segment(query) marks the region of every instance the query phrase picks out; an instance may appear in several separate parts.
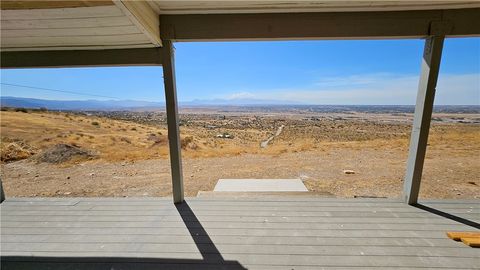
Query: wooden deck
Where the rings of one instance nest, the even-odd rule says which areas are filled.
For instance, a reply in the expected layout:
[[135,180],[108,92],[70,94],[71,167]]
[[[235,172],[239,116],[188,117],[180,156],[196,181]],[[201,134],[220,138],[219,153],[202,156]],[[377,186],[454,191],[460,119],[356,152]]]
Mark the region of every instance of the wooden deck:
[[261,198],[190,198],[180,205],[174,205],[169,198],[10,198],[1,204],[1,269],[247,269],[480,269],[480,250],[449,239],[446,235],[446,231],[478,231],[480,219],[480,201],[460,201],[446,200],[426,201],[417,207],[409,206],[399,201],[383,199],[354,199],[279,197]]

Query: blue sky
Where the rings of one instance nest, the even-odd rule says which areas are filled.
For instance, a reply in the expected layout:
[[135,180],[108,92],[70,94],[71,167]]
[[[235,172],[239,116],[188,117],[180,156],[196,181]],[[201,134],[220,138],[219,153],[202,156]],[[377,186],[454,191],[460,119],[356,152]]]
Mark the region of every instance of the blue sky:
[[[176,43],[176,63],[178,96],[180,101],[223,99],[241,102],[245,100],[275,100],[287,103],[322,104],[414,104],[424,40],[380,40],[360,41],[351,41],[216,42],[204,43]],[[122,67],[116,68],[17,69],[19,70],[1,70],[1,82],[7,83],[101,95],[121,99],[164,101],[161,67]],[[471,104],[480,105],[480,38],[446,39],[437,91],[436,104]],[[97,97],[45,91],[1,85],[2,95],[51,99],[77,100],[82,99],[109,99]]]

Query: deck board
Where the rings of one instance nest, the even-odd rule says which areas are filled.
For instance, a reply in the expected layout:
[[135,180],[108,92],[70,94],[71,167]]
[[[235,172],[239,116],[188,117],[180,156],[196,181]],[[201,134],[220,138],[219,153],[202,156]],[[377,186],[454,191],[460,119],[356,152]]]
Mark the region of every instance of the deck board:
[[73,269],[251,269],[421,269],[480,269],[480,250],[449,239],[446,235],[446,231],[479,231],[474,226],[480,222],[480,202],[473,200],[432,200],[421,202],[425,206],[469,222],[460,222],[420,208],[407,205],[395,199],[337,199],[333,198],[269,197],[263,200],[259,198],[190,198],[185,205],[174,205],[169,198],[10,198],[1,204],[1,237],[2,269],[63,269],[69,267]]

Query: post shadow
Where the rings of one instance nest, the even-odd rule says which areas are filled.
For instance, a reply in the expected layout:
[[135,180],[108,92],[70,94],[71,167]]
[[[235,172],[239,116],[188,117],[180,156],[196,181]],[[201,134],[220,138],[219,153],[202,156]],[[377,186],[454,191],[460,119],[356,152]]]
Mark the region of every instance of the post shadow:
[[67,257],[63,256],[59,257],[51,256],[1,256],[0,269],[5,270],[15,269],[16,270],[109,270],[114,269],[123,270],[127,269],[156,270],[185,270],[189,269],[210,270],[247,270],[237,261],[231,261],[225,260],[216,246],[186,201],[182,203],[174,204],[203,259],[185,259],[163,258],[123,257]]
[[213,262],[222,264],[226,262],[223,257],[198,219],[186,201],[181,203],[175,204],[175,206],[188,230],[194,241],[205,262]]
[[446,218],[463,224],[469,226],[476,228],[476,229],[480,229],[480,224],[471,220],[466,219],[446,212],[427,206],[423,204],[417,203],[412,205],[412,206],[420,209],[437,215]]

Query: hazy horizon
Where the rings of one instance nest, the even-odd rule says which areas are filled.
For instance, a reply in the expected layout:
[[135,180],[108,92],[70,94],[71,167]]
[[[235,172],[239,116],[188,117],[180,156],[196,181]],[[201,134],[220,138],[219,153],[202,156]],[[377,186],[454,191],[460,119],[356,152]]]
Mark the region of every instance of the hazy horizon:
[[[156,108],[154,107],[165,108],[165,101],[152,101],[130,100],[99,100],[95,99],[79,100],[64,100],[44,99],[28,98],[9,96],[0,96],[0,100],[2,101],[1,106],[10,107],[20,107],[31,108],[50,107],[47,105],[45,106],[35,105],[28,107],[28,104],[18,106],[14,105],[4,104],[4,100],[16,100],[25,101],[36,100],[40,102],[74,103],[79,105],[84,104],[88,105],[90,103],[98,105],[100,109],[103,105],[113,105],[110,107],[127,108]],[[416,104],[325,104],[303,103],[268,103],[267,101],[257,100],[257,103],[221,103],[221,100],[216,103],[203,100],[201,101],[179,101],[179,106],[188,107],[188,106],[197,107],[240,107],[244,106],[248,107],[265,106],[269,107],[282,106],[300,107],[309,106],[356,107],[354,106],[389,107],[414,107]],[[471,105],[467,104],[435,104],[436,107],[480,107],[480,104],[475,104]]]

